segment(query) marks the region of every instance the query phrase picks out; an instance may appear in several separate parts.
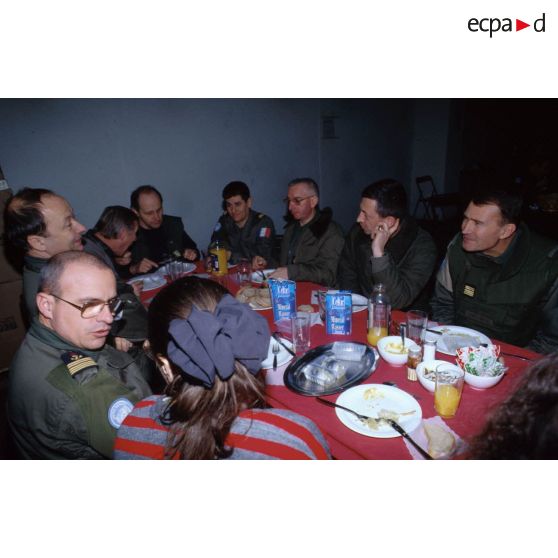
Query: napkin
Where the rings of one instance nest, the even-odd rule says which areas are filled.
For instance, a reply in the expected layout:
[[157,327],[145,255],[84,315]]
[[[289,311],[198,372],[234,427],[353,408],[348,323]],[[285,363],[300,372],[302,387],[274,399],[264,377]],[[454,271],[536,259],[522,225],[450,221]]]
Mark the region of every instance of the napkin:
[[[437,416],[426,419],[423,419],[420,426],[416,428],[413,432],[409,434],[417,444],[418,444],[427,451],[428,449],[428,439],[424,431],[422,424],[426,422],[437,424],[452,434],[456,440],[456,447],[454,453],[448,458],[453,458],[465,451],[468,447],[465,441],[449,427],[441,417]],[[425,459],[407,440],[403,438],[404,443],[406,444],[407,448],[413,459],[418,460],[423,460]]]
[[284,386],[284,373],[289,364],[293,361],[289,359],[289,361],[281,366],[278,366],[276,370],[268,369],[264,370],[265,376],[264,380],[266,385],[277,385]]

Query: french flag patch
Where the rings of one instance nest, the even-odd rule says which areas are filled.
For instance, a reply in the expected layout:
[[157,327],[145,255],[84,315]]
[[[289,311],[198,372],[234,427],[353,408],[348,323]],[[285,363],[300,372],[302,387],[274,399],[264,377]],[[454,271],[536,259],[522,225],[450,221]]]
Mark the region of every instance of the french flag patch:
[[260,229],[259,236],[261,238],[269,238],[271,234],[271,228],[267,227],[263,227]]

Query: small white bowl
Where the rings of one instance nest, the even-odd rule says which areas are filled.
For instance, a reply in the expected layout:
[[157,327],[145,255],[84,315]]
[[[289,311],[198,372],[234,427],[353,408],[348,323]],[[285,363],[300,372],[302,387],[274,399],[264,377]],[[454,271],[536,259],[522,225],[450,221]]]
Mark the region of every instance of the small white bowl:
[[425,369],[432,370],[436,370],[439,366],[441,370],[461,370],[460,367],[447,361],[443,360],[431,360],[421,362],[417,367],[416,371],[419,382],[424,388],[433,393],[435,390],[435,381],[429,379],[424,376]]
[[[399,353],[389,352],[387,349],[388,344],[396,344],[401,346],[401,336],[387,336],[379,340],[377,344],[377,348],[382,358],[394,366],[402,366],[406,364],[408,359],[408,353]],[[406,348],[418,346],[415,342],[410,339],[406,338],[405,343]]]
[[506,367],[501,374],[497,376],[478,376],[465,371],[464,380],[467,384],[474,388],[479,389],[486,389],[494,386],[501,381],[507,369]]

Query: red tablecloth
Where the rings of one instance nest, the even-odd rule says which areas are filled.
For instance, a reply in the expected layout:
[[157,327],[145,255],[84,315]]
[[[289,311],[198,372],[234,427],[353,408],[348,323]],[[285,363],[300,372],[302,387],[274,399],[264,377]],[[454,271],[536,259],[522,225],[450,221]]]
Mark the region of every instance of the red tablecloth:
[[[283,386],[267,386],[266,391],[269,404],[274,407],[292,410],[308,417],[315,421],[327,438],[333,455],[339,459],[410,459],[411,457],[401,437],[386,439],[372,438],[355,433],[343,425],[336,416],[335,410],[317,402],[314,398],[296,393]],[[459,408],[455,417],[451,419],[444,419],[448,425],[465,440],[480,431],[486,420],[488,413],[496,406],[513,390],[527,366],[528,362],[512,357],[505,357],[508,370],[503,379],[495,387],[485,390],[477,390],[465,384]],[[422,409],[423,418],[435,416],[433,394],[424,389],[419,383],[407,380],[406,367],[396,367],[380,359],[376,370],[362,383],[381,383],[387,381],[396,383],[398,387],[416,397]],[[324,325],[314,325],[311,329],[311,346],[313,347],[339,340],[350,340],[366,343],[367,311],[353,314],[352,334],[348,336],[336,336],[326,335]],[[319,285],[306,282],[297,282],[297,305],[310,303],[312,290],[319,289]],[[536,359],[541,356],[524,349],[496,341],[505,352]],[[217,279],[234,294],[238,288],[235,275],[232,273],[227,276]],[[273,332],[274,327],[272,310],[260,311],[268,320]],[[395,310],[391,318],[396,322],[404,321],[405,314]],[[142,301],[148,301],[153,297],[156,291],[142,292]],[[436,358],[455,362],[452,357],[438,353]],[[338,394],[327,397],[333,401],[337,399]]]

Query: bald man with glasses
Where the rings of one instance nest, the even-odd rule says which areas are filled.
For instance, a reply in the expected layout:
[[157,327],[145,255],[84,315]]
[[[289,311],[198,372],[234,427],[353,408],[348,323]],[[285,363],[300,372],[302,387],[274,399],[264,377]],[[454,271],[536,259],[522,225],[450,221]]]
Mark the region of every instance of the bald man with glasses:
[[[284,201],[288,207],[290,220],[286,226],[280,252],[279,267],[270,277],[280,279],[288,279],[298,281],[310,281],[326,286],[334,286],[336,281],[336,273],[338,262],[344,243],[343,231],[339,225],[332,220],[332,212],[330,208],[319,209],[319,189],[317,184],[312,178],[298,178],[289,183],[287,196]],[[264,269],[268,263],[263,259],[257,257],[255,263],[256,269]]]
[[116,295],[116,281],[113,271],[97,257],[83,252],[69,251],[54,256],[41,271],[39,290],[36,299],[39,315],[33,322],[10,367],[8,398],[8,419],[15,443],[22,457],[32,459],[61,459],[70,458],[93,459],[111,458],[116,431],[134,404],[151,393],[139,367],[131,356],[115,349],[105,343],[115,317],[122,310],[122,302]]

